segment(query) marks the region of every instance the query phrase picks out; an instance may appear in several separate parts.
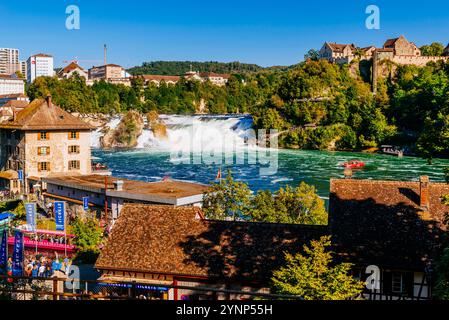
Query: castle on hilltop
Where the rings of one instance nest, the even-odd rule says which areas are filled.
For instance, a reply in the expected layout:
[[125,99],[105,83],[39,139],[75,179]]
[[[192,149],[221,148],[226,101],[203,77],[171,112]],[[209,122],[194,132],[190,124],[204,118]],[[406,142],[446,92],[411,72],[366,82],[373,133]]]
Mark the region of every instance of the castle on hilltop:
[[354,60],[358,61],[369,60],[373,61],[373,91],[376,92],[376,87],[379,63],[381,61],[387,60],[400,65],[414,65],[422,67],[430,62],[445,61],[449,61],[449,45],[445,48],[442,56],[423,56],[421,51],[415,43],[408,41],[402,34],[399,38],[389,39],[384,43],[383,48],[378,48],[374,46],[370,46],[362,48],[357,47],[353,44],[341,44],[325,42],[319,53],[320,59],[325,59],[333,63],[342,64],[349,64]]

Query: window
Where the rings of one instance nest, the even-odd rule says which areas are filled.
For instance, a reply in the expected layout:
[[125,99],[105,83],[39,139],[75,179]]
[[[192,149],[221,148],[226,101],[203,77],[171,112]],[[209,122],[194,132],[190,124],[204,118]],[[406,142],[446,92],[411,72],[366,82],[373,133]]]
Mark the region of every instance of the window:
[[49,155],[50,153],[50,147],[38,147],[38,155]]
[[39,132],[38,135],[38,140],[49,140],[49,138],[50,134],[48,132],[42,131],[44,132]]
[[76,160],[72,160],[70,161],[69,162],[69,170],[76,170],[80,169],[80,161]]
[[392,292],[395,293],[402,293],[403,291],[403,282],[402,273],[398,272],[393,272],[392,275]]
[[69,154],[79,154],[80,152],[80,146],[76,146],[72,145],[74,146],[69,146],[68,148],[69,150],[68,149]]
[[13,188],[16,188],[14,189],[18,188],[18,180],[13,180]]
[[79,139],[79,132],[75,131],[71,131],[70,133],[69,131],[69,140],[75,140]]
[[50,171],[50,163],[48,162],[39,162],[38,165],[38,171]]

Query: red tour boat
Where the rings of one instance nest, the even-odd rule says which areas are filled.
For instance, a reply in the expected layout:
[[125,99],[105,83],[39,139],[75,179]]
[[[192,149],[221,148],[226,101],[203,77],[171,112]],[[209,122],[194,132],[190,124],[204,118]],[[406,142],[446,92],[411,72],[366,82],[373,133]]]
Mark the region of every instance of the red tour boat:
[[365,167],[365,163],[362,161],[356,160],[353,160],[346,162],[342,164],[343,167],[352,169],[356,169]]

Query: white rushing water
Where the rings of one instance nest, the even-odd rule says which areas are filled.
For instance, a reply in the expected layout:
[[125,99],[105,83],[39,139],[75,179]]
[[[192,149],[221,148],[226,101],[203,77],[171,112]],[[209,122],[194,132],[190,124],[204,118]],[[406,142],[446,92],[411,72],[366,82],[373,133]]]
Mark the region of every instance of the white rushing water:
[[[145,149],[166,151],[181,150],[197,151],[212,150],[222,150],[229,151],[255,145],[255,133],[252,129],[253,119],[249,116],[213,116],[209,115],[195,116],[167,115],[161,115],[160,120],[166,125],[167,131],[167,137],[156,137],[151,130],[144,129],[138,140],[137,149]],[[96,148],[100,147],[101,130],[99,129],[93,134],[92,143],[92,147]],[[107,126],[113,129],[117,127],[121,118],[113,118]]]
[[[100,139],[103,135],[102,130],[103,132],[103,128],[100,128],[91,133],[91,147],[96,148],[101,148]],[[113,117],[108,123],[109,124],[105,125],[111,129],[116,129],[120,122],[122,117]]]

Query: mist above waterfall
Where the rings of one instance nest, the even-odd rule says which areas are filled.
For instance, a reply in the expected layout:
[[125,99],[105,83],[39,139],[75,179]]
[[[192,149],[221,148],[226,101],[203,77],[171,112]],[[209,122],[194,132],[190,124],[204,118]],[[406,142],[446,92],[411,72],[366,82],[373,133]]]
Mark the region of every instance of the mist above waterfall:
[[[151,129],[144,129],[138,140],[137,149],[144,149],[160,151],[181,151],[204,152],[204,150],[219,151],[231,151],[256,145],[255,137],[255,133],[252,129],[253,120],[251,116],[225,116],[199,115],[192,116],[170,115],[161,115],[160,120],[166,125],[166,137],[157,136],[157,138]],[[92,147],[99,148],[103,129],[99,128],[92,134]],[[106,126],[112,129],[116,128],[120,121],[121,117],[114,117]]]

